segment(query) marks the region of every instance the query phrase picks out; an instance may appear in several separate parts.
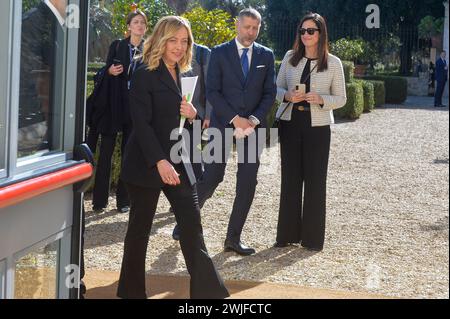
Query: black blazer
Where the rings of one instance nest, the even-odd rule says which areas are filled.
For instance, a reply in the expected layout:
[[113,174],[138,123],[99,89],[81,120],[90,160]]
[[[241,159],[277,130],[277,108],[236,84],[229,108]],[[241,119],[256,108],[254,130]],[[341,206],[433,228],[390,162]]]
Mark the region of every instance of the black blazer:
[[[175,164],[171,161],[170,154],[172,147],[179,141],[169,139],[173,129],[178,129],[180,121],[180,105],[182,98],[180,87],[180,74],[177,68],[178,86],[174,81],[164,63],[161,60],[158,69],[149,71],[146,65],[141,65],[135,72],[132,78],[131,89],[129,94],[130,104],[130,111],[133,129],[125,150],[121,175],[124,182],[144,187],[152,187],[159,188],[164,186],[156,166],[159,161],[165,159],[172,163],[179,174],[187,178],[186,170],[192,169],[181,163]],[[190,124],[187,120],[184,128],[189,128]]]

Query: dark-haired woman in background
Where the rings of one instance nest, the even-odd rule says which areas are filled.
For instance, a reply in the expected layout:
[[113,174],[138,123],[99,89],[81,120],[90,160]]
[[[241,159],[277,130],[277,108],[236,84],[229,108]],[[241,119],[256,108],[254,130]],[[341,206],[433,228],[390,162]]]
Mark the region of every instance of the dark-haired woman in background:
[[[111,169],[111,163],[118,133],[122,132],[121,154],[123,154],[125,146],[131,132],[131,121],[129,110],[128,94],[131,77],[137,65],[137,56],[142,55],[144,39],[148,23],[146,15],[141,11],[134,8],[127,18],[128,36],[122,40],[115,40],[110,46],[106,63],[107,67],[107,73],[104,85],[108,85],[108,101],[105,108],[95,110],[92,122],[94,123],[90,129],[87,142],[91,149],[95,153],[98,138],[101,134],[100,152],[95,175],[95,183],[93,191],[93,210],[99,212],[107,207],[109,194]],[[116,192],[116,205],[119,212],[125,213],[129,211],[129,199],[123,182],[119,180]]]
[[345,80],[341,60],[329,53],[326,21],[318,14],[312,13],[305,16],[299,25],[293,50],[288,51],[283,60],[277,80],[277,99],[282,102],[277,115],[281,120],[280,129],[281,161],[282,181],[277,235],[275,247],[284,247],[293,243],[299,243],[307,249],[318,251],[323,249],[325,233],[326,195],[326,184],[330,144],[330,124],[334,123],[333,110],[344,106],[346,102]]

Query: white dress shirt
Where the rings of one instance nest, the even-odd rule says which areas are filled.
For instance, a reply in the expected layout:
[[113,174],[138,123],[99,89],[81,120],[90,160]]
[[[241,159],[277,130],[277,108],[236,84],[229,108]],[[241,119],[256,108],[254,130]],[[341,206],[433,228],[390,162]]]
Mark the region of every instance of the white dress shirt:
[[235,38],[236,44],[237,44],[238,52],[240,58],[242,57],[243,51],[244,49],[248,49],[247,55],[249,64],[249,68],[251,66],[252,56],[253,49],[253,45],[249,46],[251,47],[246,47],[241,44],[238,40],[239,39]]

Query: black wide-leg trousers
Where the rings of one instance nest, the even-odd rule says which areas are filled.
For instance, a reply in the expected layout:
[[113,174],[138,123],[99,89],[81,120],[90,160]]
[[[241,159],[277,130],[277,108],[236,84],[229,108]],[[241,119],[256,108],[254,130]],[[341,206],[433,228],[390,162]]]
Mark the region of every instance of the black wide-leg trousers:
[[281,155],[281,173],[282,177],[279,215],[277,231],[277,242],[300,243],[305,247],[322,249],[324,244],[326,207],[326,185],[331,135],[330,126],[311,127],[311,113],[307,111],[301,111],[293,109],[291,121],[281,121],[280,133]]

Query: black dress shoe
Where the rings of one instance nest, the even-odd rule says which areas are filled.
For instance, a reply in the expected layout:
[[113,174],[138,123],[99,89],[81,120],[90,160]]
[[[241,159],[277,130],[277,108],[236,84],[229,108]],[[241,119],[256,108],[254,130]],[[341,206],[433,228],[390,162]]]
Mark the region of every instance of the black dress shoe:
[[224,248],[225,251],[228,252],[233,251],[240,255],[245,256],[251,255],[255,253],[256,251],[252,248],[246,246],[241,243],[243,242],[237,242],[225,241]]
[[289,246],[289,243],[285,242],[275,242],[273,246],[273,247],[278,248],[283,248]]
[[100,214],[104,212],[106,208],[104,207],[98,207],[94,206],[93,208],[93,212],[97,214]]
[[172,233],[172,237],[175,241],[179,241],[180,239],[180,232],[178,224],[176,224],[174,228]]
[[122,206],[124,207],[119,207],[118,210],[120,213],[128,213],[130,209],[130,207],[128,206]]

